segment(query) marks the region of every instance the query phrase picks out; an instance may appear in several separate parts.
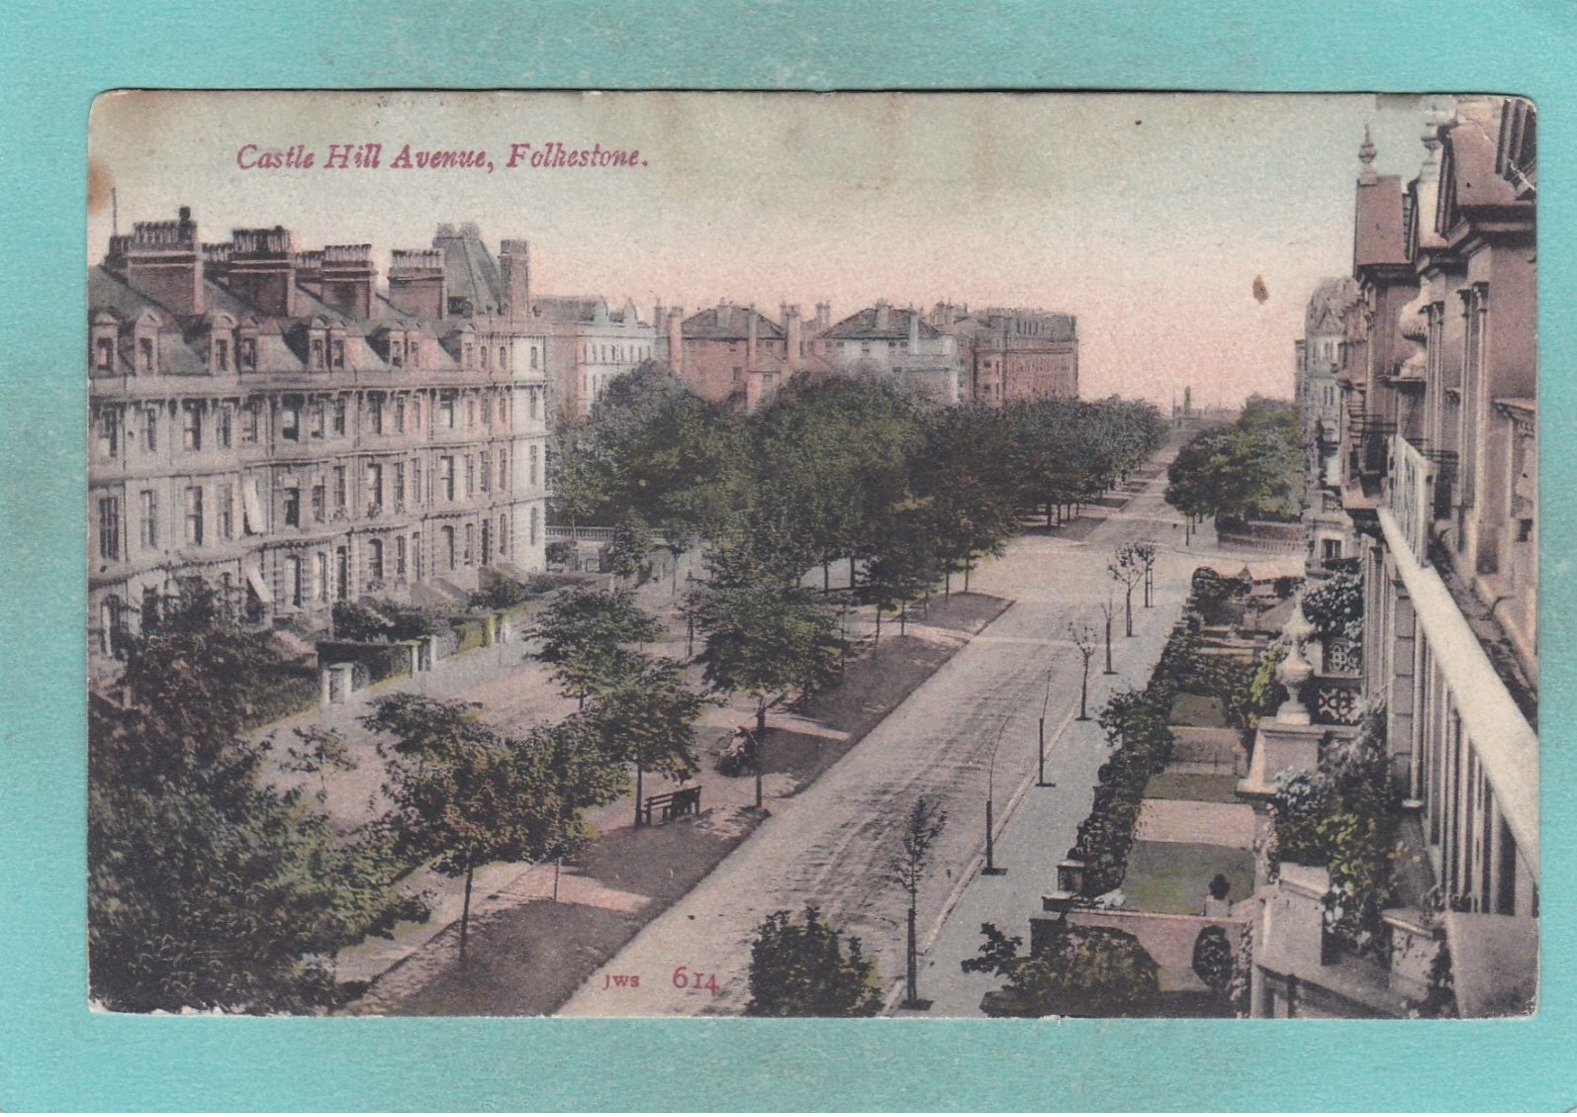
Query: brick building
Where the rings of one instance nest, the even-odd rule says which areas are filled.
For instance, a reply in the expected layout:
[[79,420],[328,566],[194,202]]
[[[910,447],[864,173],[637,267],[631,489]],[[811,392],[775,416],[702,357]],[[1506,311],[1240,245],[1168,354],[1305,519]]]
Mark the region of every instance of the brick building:
[[308,252],[285,228],[237,229],[222,243],[202,244],[190,212],[183,207],[176,221],[138,222],[130,234],[114,236],[102,264],[89,270],[89,594],[91,646],[112,654],[118,634],[136,626],[145,594],[160,591],[178,574],[195,573],[236,593],[252,621],[320,623],[334,601],[365,596],[419,597],[433,588],[473,589],[485,567],[543,568],[548,423],[547,335],[520,311],[530,301],[525,243],[507,240],[496,265],[473,230],[441,227],[431,249],[395,250],[382,291],[370,245],[333,245]]
[[727,403],[750,412],[770,401],[780,386],[790,377],[801,371],[825,373],[830,367],[810,349],[809,339],[817,328],[818,320],[804,321],[798,306],[783,304],[779,320],[773,320],[755,309],[723,302],[685,318],[682,308],[657,309],[667,328],[660,353],[699,396],[710,401]]
[[971,314],[967,308],[939,302],[928,317],[931,325],[956,340],[964,368],[965,396],[979,402],[997,404],[1035,398],[1077,398],[1079,390],[1077,321],[1074,316],[1030,308],[988,308]]
[[883,299],[820,332],[812,341],[812,352],[837,371],[853,374],[873,374],[889,376],[912,387],[919,394],[942,403],[958,403],[961,398],[964,368],[956,339],[927,322],[918,310],[895,308]]

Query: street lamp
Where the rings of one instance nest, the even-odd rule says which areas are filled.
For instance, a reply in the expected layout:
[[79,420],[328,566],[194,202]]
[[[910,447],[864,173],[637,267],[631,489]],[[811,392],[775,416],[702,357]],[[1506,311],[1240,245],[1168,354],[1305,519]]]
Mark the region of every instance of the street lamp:
[[982,871],[982,875],[1003,875],[1007,872],[1006,868],[995,866],[994,859],[993,811],[994,774],[994,765],[1010,715],[1002,721],[991,756],[988,768],[988,794],[986,804],[986,864]]
[[1043,706],[1038,725],[1038,764],[1037,787],[1055,787],[1055,783],[1047,783],[1044,772],[1045,756],[1045,724],[1051,689],[1052,681],[1054,677],[1054,667],[1048,669]]

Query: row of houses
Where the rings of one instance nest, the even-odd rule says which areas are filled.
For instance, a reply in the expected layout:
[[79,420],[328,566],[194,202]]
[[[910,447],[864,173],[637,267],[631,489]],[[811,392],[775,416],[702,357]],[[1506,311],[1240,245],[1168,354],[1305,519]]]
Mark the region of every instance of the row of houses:
[[494,254],[475,225],[440,225],[429,247],[392,249],[383,284],[369,243],[304,248],[286,227],[233,229],[227,241],[203,242],[189,208],[172,221],[137,222],[88,273],[90,647],[113,656],[120,635],[136,628],[144,602],[184,572],[199,574],[236,597],[256,622],[322,624],[334,602],[368,595],[453,600],[476,588],[488,567],[530,573],[545,567],[548,436],[558,417],[585,415],[610,382],[650,361],[663,361],[707,399],[748,410],[763,405],[791,375],[842,372],[896,377],[942,403],[1077,394],[1077,344],[1073,318],[1034,311],[920,313],[881,302],[835,323],[825,302],[808,321],[786,304],[777,319],[727,302],[691,315],[659,305],[646,323],[631,302],[544,295],[533,289],[529,243],[506,238]]
[[[1352,275],[1321,282],[1309,302],[1305,335],[1297,349],[1297,393],[1310,437],[1310,578],[1347,565],[1362,578],[1364,629],[1360,655],[1312,654],[1313,675],[1299,681],[1310,714],[1263,721],[1256,746],[1260,782],[1317,764],[1322,750],[1350,729],[1358,705],[1378,713],[1402,814],[1397,876],[1386,913],[1389,967],[1366,969],[1328,949],[1323,870],[1283,866],[1254,925],[1254,1016],[1382,1014],[1406,1002],[1398,993],[1445,974],[1463,1016],[1530,1011],[1536,990],[1539,899],[1536,305],[1536,117],[1532,104],[1512,97],[1460,97],[1426,125],[1421,170],[1411,179],[1376,173],[1376,150],[1366,135],[1359,154]],[[1355,688],[1360,704],[1324,699]]]

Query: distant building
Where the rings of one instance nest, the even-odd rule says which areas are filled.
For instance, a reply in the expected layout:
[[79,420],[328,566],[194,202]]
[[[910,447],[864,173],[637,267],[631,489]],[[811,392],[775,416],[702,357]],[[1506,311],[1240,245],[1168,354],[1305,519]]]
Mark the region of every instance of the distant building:
[[1306,307],[1304,336],[1295,342],[1295,401],[1300,412],[1309,458],[1309,491],[1306,495],[1313,553],[1316,560],[1327,561],[1348,557],[1344,541],[1348,526],[1337,499],[1324,488],[1327,479],[1334,481],[1339,473],[1341,390],[1338,377],[1347,323],[1359,300],[1358,285],[1350,276],[1319,280]]
[[814,354],[822,358],[831,368],[846,373],[888,376],[913,388],[918,394],[945,404],[957,403],[961,399],[964,370],[957,339],[929,324],[918,310],[894,308],[885,299],[842,320],[818,334],[812,344]]
[[1079,391],[1077,322],[1075,316],[1030,308],[989,308],[973,313],[943,302],[932,309],[929,323],[957,340],[964,367],[966,396],[978,402],[997,404],[1037,398],[1077,398]]
[[827,372],[828,364],[808,348],[806,325],[797,306],[785,304],[781,309],[781,323],[758,312],[754,306],[745,307],[723,302],[685,318],[681,307],[666,310],[666,337],[661,352],[679,376],[701,397],[750,412],[770,401],[782,384],[798,371]]
[[528,282],[523,241],[505,241],[499,268],[473,232],[441,228],[432,248],[394,252],[385,291],[380,291],[370,245],[333,245],[305,252],[286,228],[236,229],[225,243],[199,244],[196,222],[183,206],[176,221],[137,223],[130,234],[114,236],[102,265],[89,269],[89,608],[93,650],[114,654],[120,634],[136,629],[145,595],[164,592],[178,575],[193,573],[233,592],[251,621],[323,623],[333,602],[372,595],[408,598],[447,584],[450,594],[476,587],[481,569],[497,565],[525,572],[543,569],[547,414],[546,334],[521,313]]

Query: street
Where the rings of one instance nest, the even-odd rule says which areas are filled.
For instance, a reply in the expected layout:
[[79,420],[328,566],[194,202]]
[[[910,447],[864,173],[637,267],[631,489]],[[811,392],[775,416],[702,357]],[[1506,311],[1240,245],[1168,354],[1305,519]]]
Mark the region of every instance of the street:
[[[920,892],[921,996],[936,998],[933,1015],[979,1015],[979,998],[997,979],[959,973],[958,961],[975,953],[984,919],[1027,936],[1027,922],[1089,807],[1096,772],[1106,752],[1094,716],[1112,691],[1142,685],[1178,615],[1199,561],[1221,557],[1207,529],[1182,551],[1183,528],[1163,500],[1164,470],[1149,479],[1129,503],[1076,542],[1033,533],[1016,539],[1003,558],[981,565],[971,587],[1015,602],[809,789],[791,798],[770,801],[772,816],[701,884],[651,924],[582,985],[560,1014],[598,1016],[737,1014],[746,1008],[750,943],[764,916],[780,908],[799,912],[809,902],[877,959],[884,983],[902,982],[906,899],[890,868],[903,816],[920,794],[938,801],[949,815]],[[1134,589],[1134,638],[1123,637],[1122,592],[1106,571],[1115,546],[1146,537],[1160,543],[1152,608],[1141,608],[1142,589]],[[1070,638],[1070,622],[1088,623],[1100,633],[1108,591],[1114,591],[1113,676],[1103,676],[1104,654],[1098,650],[1090,665],[1088,706],[1092,721],[1077,722],[1081,659]],[[1007,874],[980,878],[988,789],[996,811],[996,861]],[[1037,787],[1037,725],[1045,705],[1048,787]],[[674,979],[677,968],[716,977],[716,992]]]

